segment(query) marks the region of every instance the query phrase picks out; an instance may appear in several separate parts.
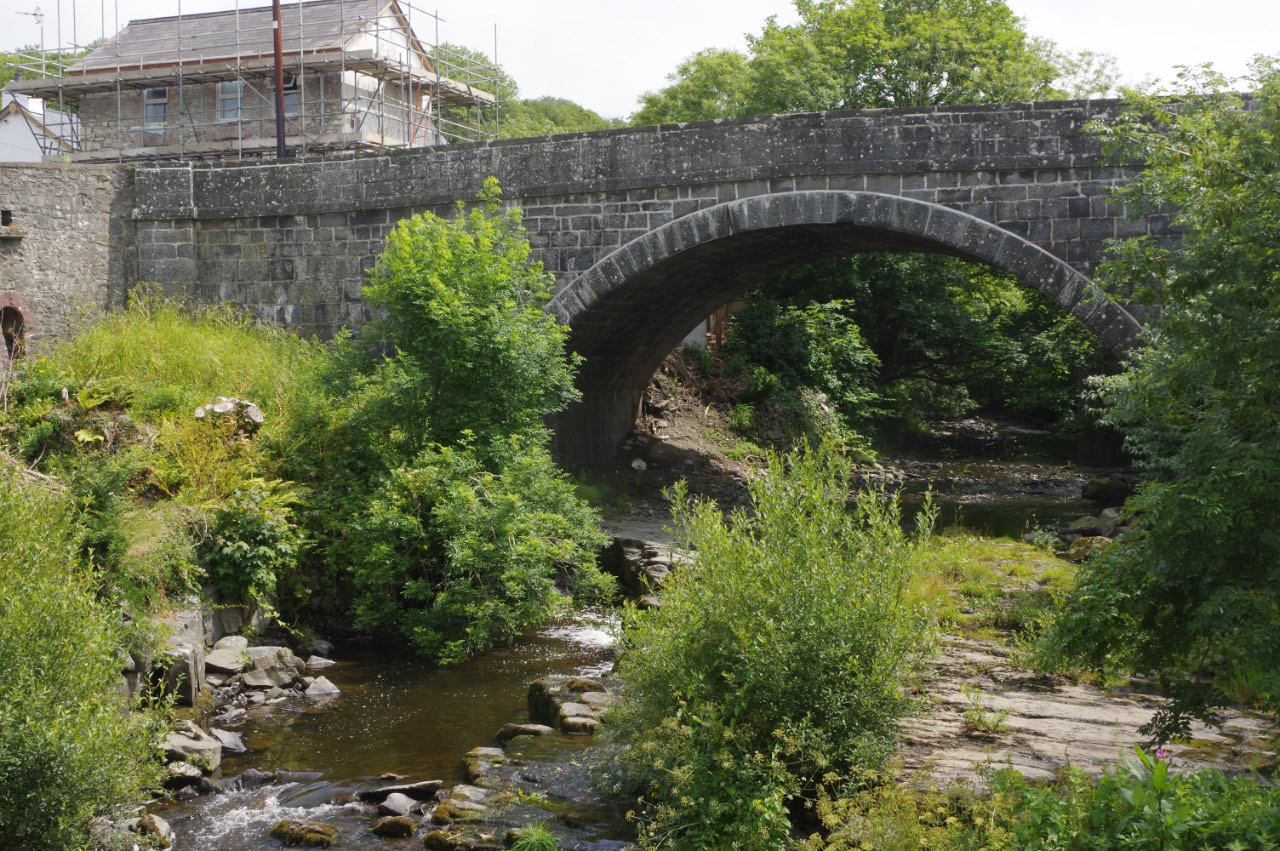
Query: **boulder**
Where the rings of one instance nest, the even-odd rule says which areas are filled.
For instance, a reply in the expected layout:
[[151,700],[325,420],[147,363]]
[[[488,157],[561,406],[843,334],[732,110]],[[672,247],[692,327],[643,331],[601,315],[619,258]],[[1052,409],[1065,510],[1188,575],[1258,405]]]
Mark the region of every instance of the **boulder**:
[[505,753],[501,748],[477,747],[466,754],[463,761],[468,782],[474,783],[489,774],[494,765],[501,764],[505,759]]
[[1065,531],[1072,539],[1084,537],[1105,536],[1104,525],[1097,516],[1083,516],[1068,524]]
[[398,792],[389,794],[378,805],[379,814],[390,816],[406,816],[419,806],[419,802],[407,795]]
[[147,813],[135,820],[129,820],[133,823],[127,829],[141,836],[147,837],[151,846],[161,848],[171,848],[173,840],[173,831],[168,822],[156,815]]
[[274,687],[276,684],[266,671],[256,669],[247,671],[240,675],[240,681],[246,688],[258,690],[266,690]]
[[246,753],[247,749],[240,734],[230,731],[215,728],[211,728],[210,733],[221,745],[223,754],[241,754]]
[[467,800],[450,798],[436,807],[432,814],[432,822],[436,824],[449,824],[459,822],[475,822],[483,818],[488,812],[488,808],[481,804]]
[[432,801],[444,783],[440,780],[428,780],[415,783],[386,786],[370,790],[365,790],[358,793],[359,800],[371,803],[380,803],[392,794],[399,794],[407,796],[417,801]]
[[213,646],[213,650],[228,650],[237,653],[247,653],[248,645],[248,639],[238,635],[228,635],[217,640]]
[[584,735],[594,734],[601,722],[593,716],[587,715],[576,715],[566,717],[562,719],[560,728],[564,733]]
[[303,643],[299,648],[299,653],[305,656],[309,656],[313,655],[321,657],[327,657],[334,651],[334,645],[330,642],[318,637],[313,637]]
[[372,831],[375,835],[384,838],[411,838],[416,829],[416,824],[413,819],[406,816],[389,816],[381,819],[373,826]]
[[315,681],[307,688],[305,693],[307,697],[322,697],[340,694],[340,690],[335,686],[326,678],[322,676],[315,679]]
[[617,695],[604,691],[583,692],[579,697],[579,701],[589,707],[595,712],[599,713],[617,704],[620,699]]
[[1111,545],[1112,540],[1104,536],[1092,536],[1088,537],[1082,537],[1072,542],[1067,556],[1070,560],[1078,563],[1083,562],[1093,555],[1104,550]]
[[503,726],[495,736],[496,740],[503,743],[519,736],[540,736],[555,732],[552,727],[540,724],[522,724],[508,723]]
[[1102,528],[1102,534],[1109,537],[1114,537],[1124,518],[1122,510],[1117,507],[1110,507],[1103,510],[1099,516],[1099,521]]
[[221,760],[222,745],[218,740],[206,733],[190,721],[180,721],[163,742],[162,747],[169,762],[187,762],[200,768],[206,773],[211,773],[219,767]]
[[1089,480],[1082,489],[1082,497],[1106,506],[1120,506],[1132,493],[1132,488],[1126,481],[1109,478],[1098,477]]
[[318,655],[310,655],[305,661],[306,668],[310,670],[314,670],[327,667],[337,663],[331,660]]
[[199,644],[170,644],[160,651],[157,663],[162,667],[164,688],[167,693],[174,694],[179,705],[194,707],[201,703],[207,685],[205,681],[205,655],[203,642]]
[[[210,651],[205,658],[206,669],[228,675],[234,675],[242,672],[246,666],[248,658],[242,650],[237,650],[227,647],[221,647]],[[219,643],[227,641],[225,637]]]
[[339,829],[331,824],[313,821],[286,819],[277,823],[270,831],[271,836],[289,846],[329,847],[333,845]]

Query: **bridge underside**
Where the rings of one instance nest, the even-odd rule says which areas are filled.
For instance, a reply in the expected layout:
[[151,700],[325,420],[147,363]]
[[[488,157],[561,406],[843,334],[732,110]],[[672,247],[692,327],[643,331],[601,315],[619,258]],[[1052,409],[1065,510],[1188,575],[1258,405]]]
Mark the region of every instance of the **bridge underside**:
[[1030,243],[991,224],[940,206],[897,197],[855,192],[795,192],[736,201],[694,213],[641,237],[605,258],[560,294],[551,307],[572,329],[570,348],[585,358],[577,383],[583,398],[555,419],[556,451],[563,465],[585,466],[609,460],[634,424],[642,392],[651,376],[691,328],[717,308],[785,270],[829,258],[874,251],[910,251],[952,255],[1007,270],[1060,303],[1118,354],[1126,352],[1140,329],[1138,322],[1069,266]]

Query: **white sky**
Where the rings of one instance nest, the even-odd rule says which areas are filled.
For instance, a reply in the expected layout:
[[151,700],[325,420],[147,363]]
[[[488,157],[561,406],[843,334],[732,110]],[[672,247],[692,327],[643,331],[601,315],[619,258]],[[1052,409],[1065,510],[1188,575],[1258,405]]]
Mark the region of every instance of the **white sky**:
[[[424,8],[434,8],[445,20],[440,39],[493,52],[495,22],[498,28],[498,60],[516,79],[524,96],[564,96],[607,116],[625,116],[635,110],[639,94],[665,84],[665,77],[685,56],[705,47],[744,48],[744,34],[758,32],[771,13],[784,22],[796,19],[789,0],[435,0],[418,0]],[[1255,53],[1280,53],[1280,0],[1007,0],[1032,35],[1049,37],[1070,50],[1088,49],[1116,55],[1127,83],[1151,77],[1171,79],[1174,66],[1211,61],[1226,73],[1239,74]],[[128,19],[231,9],[236,0],[0,0],[0,48],[39,42],[40,33],[33,17],[21,13],[44,9],[45,44],[54,46],[60,8],[63,43],[70,43],[74,7],[77,37],[82,44],[113,28],[117,12],[121,27]],[[414,22],[424,40],[433,39],[430,25]],[[267,0],[240,0],[243,9],[263,4]]]

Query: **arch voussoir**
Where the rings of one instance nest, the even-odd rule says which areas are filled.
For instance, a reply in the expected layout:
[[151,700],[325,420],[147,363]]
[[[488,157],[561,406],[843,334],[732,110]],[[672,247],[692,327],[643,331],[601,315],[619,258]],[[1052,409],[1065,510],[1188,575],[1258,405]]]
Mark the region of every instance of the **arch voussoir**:
[[598,261],[552,301],[548,309],[571,328],[571,347],[586,359],[579,379],[584,401],[561,416],[556,437],[562,452],[579,457],[613,448],[630,427],[644,386],[665,355],[678,343],[684,329],[721,304],[787,266],[886,246],[894,250],[918,250],[946,253],[984,262],[1014,275],[1061,305],[1117,354],[1124,354],[1137,338],[1141,325],[1080,272],[1027,239],[982,219],[935,203],[872,192],[815,189],[749,196],[698,209],[635,238]]

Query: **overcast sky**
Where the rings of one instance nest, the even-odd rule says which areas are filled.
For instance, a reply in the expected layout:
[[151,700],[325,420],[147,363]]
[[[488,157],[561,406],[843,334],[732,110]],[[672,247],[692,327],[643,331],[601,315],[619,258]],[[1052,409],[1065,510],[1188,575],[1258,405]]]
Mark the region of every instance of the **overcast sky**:
[[[769,14],[784,22],[796,19],[790,0],[430,0],[421,6],[437,10],[442,18],[441,40],[464,44],[492,54],[496,23],[498,59],[516,79],[525,97],[564,96],[607,116],[625,116],[635,110],[639,94],[664,85],[665,77],[683,57],[705,47],[744,48],[744,34],[758,32]],[[1232,74],[1241,73],[1254,53],[1280,53],[1280,0],[1007,0],[1032,35],[1049,37],[1070,50],[1088,49],[1116,56],[1126,81],[1172,77],[1174,65],[1210,62]],[[0,27],[9,46],[39,42],[40,31],[29,12],[43,8],[46,46],[56,44],[59,6],[63,43],[71,42],[72,8],[76,9],[76,35],[82,44],[114,28],[117,12],[121,27],[129,19],[234,8],[235,0],[0,0]],[[431,40],[433,25],[424,19],[414,21],[421,37]],[[262,5],[254,0],[240,0],[241,9]]]

